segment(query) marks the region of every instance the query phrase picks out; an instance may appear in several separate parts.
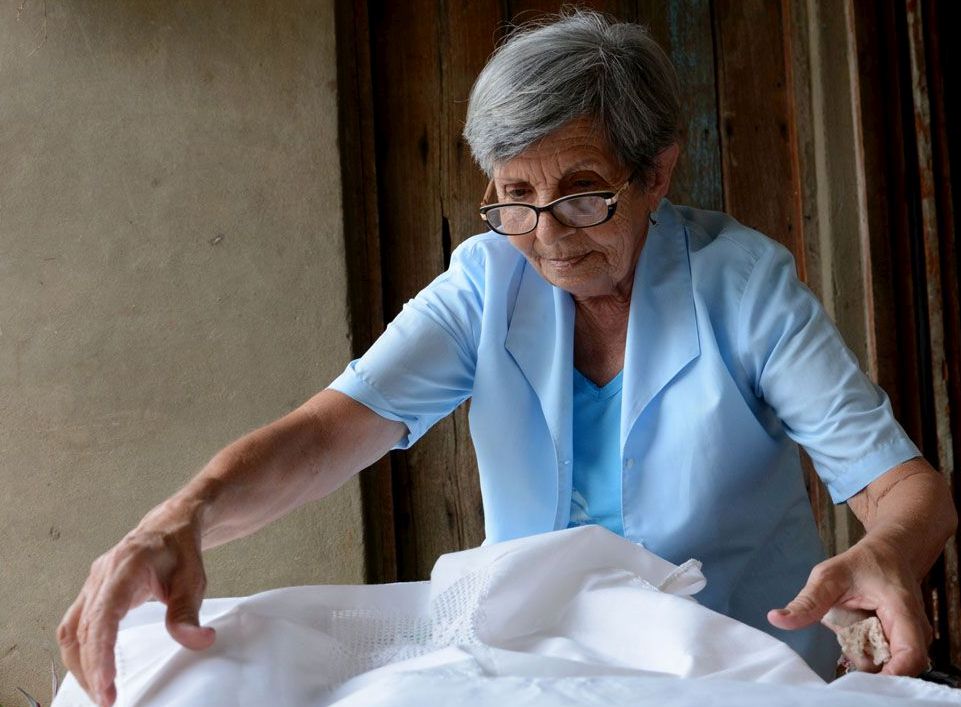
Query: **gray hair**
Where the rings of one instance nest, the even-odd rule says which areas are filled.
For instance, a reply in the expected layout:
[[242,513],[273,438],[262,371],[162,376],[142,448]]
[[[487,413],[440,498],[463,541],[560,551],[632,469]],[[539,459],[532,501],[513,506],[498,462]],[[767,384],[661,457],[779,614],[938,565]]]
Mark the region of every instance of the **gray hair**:
[[656,155],[678,139],[680,107],[678,80],[670,60],[642,25],[616,22],[594,11],[572,10],[545,22],[518,26],[494,53],[472,87],[463,134],[479,166],[490,176],[496,163],[511,159],[569,121],[579,117],[592,118],[618,159],[645,179],[650,176]]

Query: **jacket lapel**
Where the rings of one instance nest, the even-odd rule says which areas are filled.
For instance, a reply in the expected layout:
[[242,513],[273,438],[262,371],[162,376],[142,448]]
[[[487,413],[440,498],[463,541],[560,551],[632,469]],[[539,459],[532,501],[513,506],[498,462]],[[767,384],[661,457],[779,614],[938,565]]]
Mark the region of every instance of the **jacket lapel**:
[[573,326],[574,322],[573,301],[568,293],[549,284],[534,268],[525,263],[505,346],[519,367],[538,398],[560,462],[572,460]]
[[700,353],[700,348],[693,293],[687,233],[672,205],[664,199],[654,216],[658,224],[651,226],[635,274],[625,356],[621,418],[621,455],[630,432],[642,412],[665,386]]

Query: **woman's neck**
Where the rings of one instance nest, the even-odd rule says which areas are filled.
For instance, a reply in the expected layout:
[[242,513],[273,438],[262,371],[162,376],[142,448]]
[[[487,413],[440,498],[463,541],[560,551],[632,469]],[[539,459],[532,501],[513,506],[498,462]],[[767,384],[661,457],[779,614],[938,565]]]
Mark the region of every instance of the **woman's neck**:
[[630,309],[630,291],[598,297],[575,299],[574,366],[586,377],[598,385],[604,385],[616,376],[623,368],[626,338]]

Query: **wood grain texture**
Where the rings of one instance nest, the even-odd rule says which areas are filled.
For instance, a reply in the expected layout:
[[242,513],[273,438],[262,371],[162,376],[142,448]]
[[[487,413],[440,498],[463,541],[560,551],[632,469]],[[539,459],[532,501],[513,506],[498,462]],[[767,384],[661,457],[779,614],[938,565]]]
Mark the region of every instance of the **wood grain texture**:
[[[914,118],[914,136],[916,144],[920,203],[920,228],[923,242],[928,346],[930,372],[931,425],[935,439],[933,460],[950,486],[954,476],[955,464],[948,379],[942,258],[943,239],[939,231],[947,215],[950,219],[950,202],[939,201],[930,95],[928,86],[929,62],[924,17],[921,2],[907,0],[905,4]],[[955,538],[951,538],[939,563],[939,608],[952,628],[961,627],[961,593],[958,581],[958,550]],[[961,631],[948,631],[946,651],[953,661],[961,659]]]
[[[940,35],[936,28],[955,25],[961,17],[958,5],[946,6],[930,0],[926,0],[922,7],[925,27],[926,59],[930,79],[932,152],[938,212],[945,355],[945,368],[942,374],[947,388],[950,427],[952,438],[952,457],[954,463],[949,480],[952,485],[952,494],[956,507],[961,497],[961,481],[958,477],[957,465],[961,455],[961,296],[959,292],[959,275],[961,271],[961,252],[957,246],[956,192],[952,184],[952,166],[956,175],[961,165],[952,162],[951,151],[961,152],[961,138],[956,130],[951,131],[952,118],[949,114],[950,100],[959,98],[950,93],[959,89],[959,82],[948,69],[956,64],[947,55],[949,44]],[[948,657],[953,664],[961,665],[961,583],[959,579],[959,538],[957,534],[945,552],[945,584],[944,588],[946,621],[949,627]]]
[[[441,33],[441,69],[444,123],[443,128],[442,184],[443,238],[448,258],[450,250],[472,235],[486,230],[477,212],[487,181],[485,176],[475,164],[462,134],[470,90],[476,77],[493,51],[496,39],[503,30],[502,8],[499,2],[487,0],[470,3],[448,3],[444,5],[445,15]],[[469,402],[455,411],[450,420],[452,428],[450,455],[452,470],[445,493],[451,512],[451,549],[462,549],[479,545],[485,537],[482,501],[476,458],[469,430]]]
[[804,252],[800,226],[800,190],[792,106],[791,75],[784,56],[788,48],[784,30],[784,8],[781,3],[761,0],[714,0],[714,26],[717,63],[717,87],[725,210],[743,223],[781,242],[794,253],[800,278],[805,279]]
[[485,231],[486,227],[477,211],[487,185],[487,178],[474,162],[469,147],[462,135],[470,91],[477,76],[494,50],[495,40],[504,27],[500,3],[495,0],[487,0],[483,2],[447,3],[443,30],[438,38],[442,48],[442,87],[444,128],[442,166],[443,211],[452,248],[471,235]]
[[676,70],[681,91],[682,152],[677,165],[668,197],[673,203],[690,205],[702,209],[722,210],[723,202],[717,105],[715,86],[715,63],[712,31],[711,4],[708,0],[689,0],[667,3],[654,0],[638,0],[637,21],[647,26],[653,36],[669,56]]
[[[445,21],[440,4],[423,0],[401,6],[394,3],[370,3],[379,196],[385,318],[392,319],[402,306],[446,267],[442,205],[443,193],[441,176],[445,125],[443,106],[440,33]],[[437,556],[454,548],[458,522],[451,511],[452,498],[445,492],[454,469],[455,430],[452,418],[440,421],[409,453],[392,452],[395,523],[399,580],[425,580]]]
[[[793,94],[794,117],[798,157],[799,199],[801,214],[799,226],[802,237],[807,284],[823,303],[832,293],[823,289],[824,275],[822,271],[821,240],[819,236],[818,202],[819,188],[816,164],[815,123],[812,88],[812,83],[817,77],[813,76],[811,53],[815,50],[811,45],[815,38],[810,26],[813,20],[809,13],[808,0],[793,0],[785,5],[787,32],[792,49],[790,53]],[[820,537],[828,555],[836,554],[839,547],[838,534],[846,535],[845,526],[849,523],[838,523],[836,508],[826,488],[820,479],[809,456],[801,449],[801,462],[809,498]]]
[[899,146],[906,145],[905,129],[900,111],[892,106],[902,105],[905,99],[899,78],[896,27],[891,6],[854,3],[854,25],[857,50],[858,88],[861,116],[867,213],[873,287],[871,293],[877,357],[876,366],[879,385],[889,394],[895,415],[915,442],[922,444],[921,404],[917,374],[919,367],[916,343],[917,320],[908,205],[911,186],[908,182],[908,157]]
[[[338,77],[338,112],[345,242],[348,278],[348,300],[352,356],[360,357],[384,329],[382,300],[376,172],[367,8],[366,2],[359,0],[338,0],[335,7]],[[397,569],[390,458],[386,457],[361,473],[361,493],[365,554],[365,581],[372,583],[394,582],[397,578]]]
[[[374,45],[375,84],[384,88],[378,95],[378,151],[382,166],[380,184],[385,281],[384,308],[391,315],[448,266],[452,249],[483,227],[476,211],[486,184],[461,137],[468,96],[473,80],[493,50],[495,37],[502,22],[499,3],[440,3],[419,2],[398,12],[382,6],[373,22],[377,39]],[[434,427],[409,452],[393,454],[399,579],[425,579],[439,555],[480,544],[484,539],[483,516],[476,462],[468,432],[467,408],[463,406]]]
[[[868,211],[873,283],[873,308],[879,382],[889,393],[895,414],[931,462],[944,468],[952,459],[943,453],[950,444],[956,448],[957,412],[953,402],[951,367],[958,355],[955,295],[957,263],[948,253],[953,251],[954,233],[942,229],[954,216],[946,209],[952,198],[938,187],[938,98],[927,95],[926,76],[937,76],[937,66],[926,66],[937,53],[923,48],[938,37],[931,29],[933,6],[907,2],[892,4],[854,3],[860,97],[864,143],[864,168],[869,191]],[[956,537],[924,582],[924,598],[935,636],[930,652],[936,666],[961,665],[957,549]],[[957,500],[958,481],[952,469],[947,470]],[[947,446],[943,440],[946,420],[953,439]],[[942,169],[948,170],[949,155],[944,151]],[[932,278],[938,283],[939,294],[932,296]],[[932,331],[930,318],[934,317],[941,332]],[[937,386],[943,386],[939,411]],[[932,95],[941,85],[932,81]]]

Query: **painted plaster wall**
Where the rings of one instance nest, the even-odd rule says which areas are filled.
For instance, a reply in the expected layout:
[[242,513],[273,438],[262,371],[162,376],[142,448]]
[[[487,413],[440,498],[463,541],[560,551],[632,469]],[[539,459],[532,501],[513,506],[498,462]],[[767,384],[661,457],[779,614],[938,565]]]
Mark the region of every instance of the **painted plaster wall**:
[[[333,0],[237,3],[148,0],[118,2],[29,0],[4,0],[0,4],[0,576],[0,704],[21,704],[13,687],[22,686],[47,702],[50,656],[57,656],[53,631],[94,559],[232,439],[287,412],[340,372],[349,354],[336,120]],[[363,581],[359,489],[356,480],[319,505],[310,506],[250,539],[208,553],[210,595],[244,594],[279,585]]]

